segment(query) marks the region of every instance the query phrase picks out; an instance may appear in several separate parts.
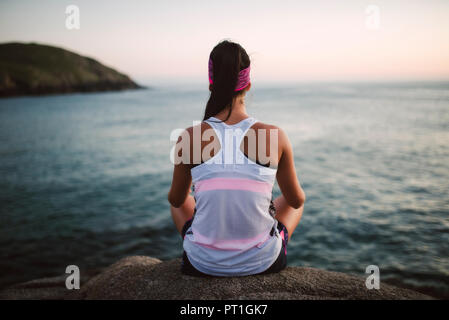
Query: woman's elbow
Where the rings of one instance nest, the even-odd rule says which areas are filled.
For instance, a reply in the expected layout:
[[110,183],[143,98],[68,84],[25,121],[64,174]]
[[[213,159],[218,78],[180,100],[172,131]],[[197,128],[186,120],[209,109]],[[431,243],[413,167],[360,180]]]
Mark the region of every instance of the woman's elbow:
[[171,192],[169,192],[168,195],[168,201],[171,205],[172,206],[176,208],[178,208],[182,205],[183,201],[181,201],[171,194]]
[[290,205],[295,209],[298,209],[303,206],[306,200],[306,196],[303,190],[301,190],[295,198]]

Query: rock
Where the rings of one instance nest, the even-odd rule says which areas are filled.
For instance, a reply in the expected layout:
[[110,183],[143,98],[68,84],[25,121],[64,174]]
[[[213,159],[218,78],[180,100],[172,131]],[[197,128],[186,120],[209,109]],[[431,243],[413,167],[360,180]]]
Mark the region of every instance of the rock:
[[[22,283],[17,284],[0,291],[0,300],[8,299],[9,300],[45,300],[49,299],[53,300],[70,299],[78,299],[80,298],[79,294],[80,290],[68,290],[65,284],[68,274],[63,274],[59,276],[37,279]],[[91,277],[104,270],[100,269],[94,269],[87,272],[82,272],[80,279],[80,287],[84,286]]]
[[0,299],[17,300],[24,300],[67,299],[77,299],[80,293],[75,290],[66,290],[65,282],[67,275],[61,275],[61,276],[39,279],[15,285],[7,289],[0,292]]
[[381,288],[377,290],[368,290],[365,285],[365,279],[361,277],[311,268],[299,267],[288,267],[280,273],[275,274],[225,278],[201,278],[184,275],[180,272],[181,259],[177,259],[164,262],[150,257],[135,256],[123,259],[109,267],[104,272],[93,278],[80,290],[79,298],[86,299],[246,299],[342,299],[432,299],[430,297],[408,289],[404,289],[381,283]]
[[365,278],[312,268],[298,267],[288,267],[281,272],[276,274],[223,278],[201,278],[184,275],[180,271],[181,259],[176,259],[163,262],[154,258],[142,256],[132,256],[120,260],[86,282],[87,277],[81,274],[81,290],[66,290],[65,285],[66,274],[58,277],[35,280],[14,286],[0,292],[0,299],[163,299],[167,300],[178,299],[213,299],[252,300],[293,300],[342,299],[433,299],[424,294],[382,283],[379,290],[368,290],[365,285]]
[[[109,267],[104,271],[89,281],[85,286],[81,288],[80,297],[88,299],[143,299],[147,290],[154,290],[158,282],[157,277],[150,271],[157,265],[163,265],[161,260],[154,258],[142,256],[131,256],[120,260]],[[154,278],[145,278],[151,273]],[[148,287],[148,283],[152,284],[151,289]],[[151,294],[157,296],[157,291]]]

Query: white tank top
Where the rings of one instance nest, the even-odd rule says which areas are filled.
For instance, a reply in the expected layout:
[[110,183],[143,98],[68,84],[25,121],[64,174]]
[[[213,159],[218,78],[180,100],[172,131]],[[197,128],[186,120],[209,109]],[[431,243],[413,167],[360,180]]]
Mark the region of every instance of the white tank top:
[[240,148],[243,139],[249,129],[256,121],[252,116],[233,125],[229,125],[216,118],[212,117],[205,121],[213,128],[221,146],[220,150],[209,160],[191,169],[192,179],[196,204],[196,211],[191,227],[187,230],[183,245],[185,251],[191,264],[198,270],[207,274],[219,276],[241,276],[259,273],[267,270],[277,258],[281,249],[282,241],[277,228],[277,220],[270,215],[269,209],[276,173],[276,169],[264,167],[247,158]]

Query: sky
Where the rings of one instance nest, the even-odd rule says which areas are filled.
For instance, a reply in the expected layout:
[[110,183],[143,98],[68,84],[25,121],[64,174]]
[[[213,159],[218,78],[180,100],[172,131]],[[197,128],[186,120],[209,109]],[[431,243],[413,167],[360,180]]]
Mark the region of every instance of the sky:
[[[207,82],[207,64],[210,51],[220,40],[229,39],[240,43],[250,55],[252,80],[280,82],[293,81],[356,81],[449,80],[449,0],[406,0],[366,1],[362,0],[256,1],[198,1],[155,1],[133,0],[123,1],[2,0],[0,4],[0,42],[35,42],[59,46],[93,58],[126,74],[143,84],[158,82],[184,81]],[[76,5],[79,9],[80,29],[70,29],[66,28],[66,8],[70,5]]]

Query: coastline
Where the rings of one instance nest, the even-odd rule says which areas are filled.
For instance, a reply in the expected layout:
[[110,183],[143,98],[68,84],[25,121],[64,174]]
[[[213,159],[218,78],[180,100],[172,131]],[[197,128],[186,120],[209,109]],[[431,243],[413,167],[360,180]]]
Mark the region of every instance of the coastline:
[[14,42],[0,43],[0,98],[19,96],[37,96],[42,95],[87,92],[119,91],[129,89],[139,89],[144,88],[132,80],[129,76],[103,64],[92,58],[61,48],[43,44]]

